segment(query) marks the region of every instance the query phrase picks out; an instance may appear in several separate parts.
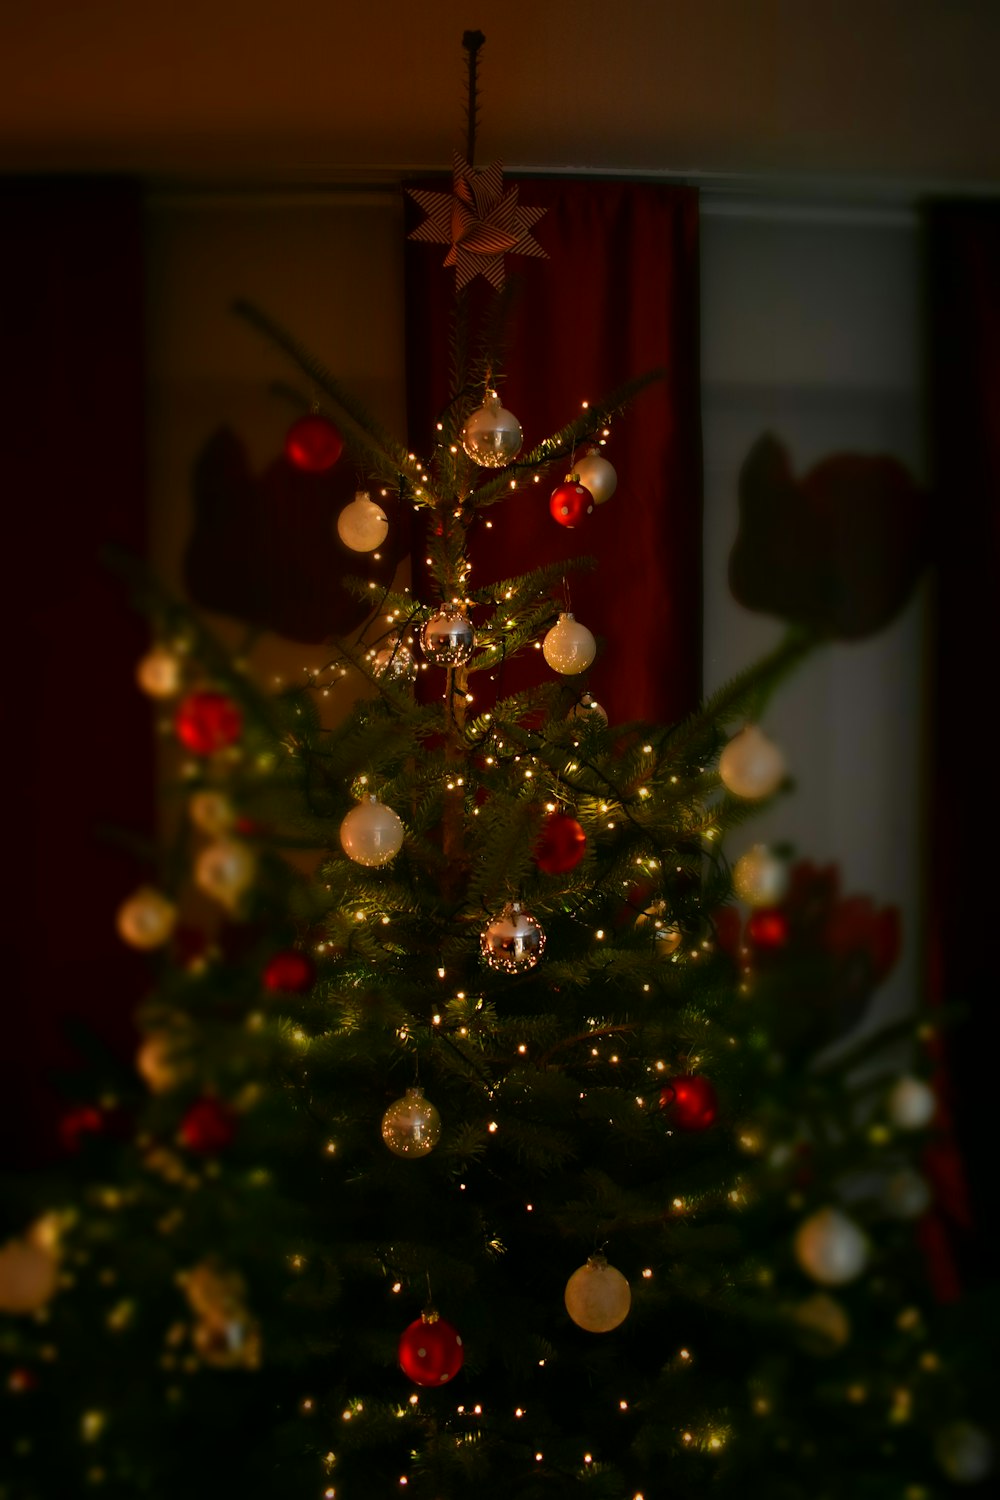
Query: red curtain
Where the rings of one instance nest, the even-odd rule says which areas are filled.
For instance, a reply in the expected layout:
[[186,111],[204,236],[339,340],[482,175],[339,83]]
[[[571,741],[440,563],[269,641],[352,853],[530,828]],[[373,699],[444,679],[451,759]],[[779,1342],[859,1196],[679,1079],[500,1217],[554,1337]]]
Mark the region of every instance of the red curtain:
[[994,1189],[993,1053],[987,1042],[997,1003],[996,888],[1000,833],[995,784],[995,677],[1000,645],[996,596],[1000,578],[1000,203],[942,202],[928,208],[929,419],[934,497],[940,521],[935,533],[936,597],[933,643],[934,704],[930,730],[932,793],[929,924],[932,996],[939,1002],[964,1009],[965,1017],[947,1036],[949,1108],[967,1171],[976,1235],[970,1235],[956,1172],[942,1174],[950,1186],[951,1216],[968,1273],[988,1272],[985,1228],[992,1220]]
[[4,1045],[0,1052],[0,1158],[27,1164],[53,1147],[61,1104],[51,1073],[81,1060],[66,1040],[65,1021],[75,1017],[114,1048],[129,1046],[129,1020],[146,973],[142,959],[124,949],[114,931],[115,908],[145,872],[101,832],[104,826],[152,828],[152,763],[149,709],[130,687],[146,631],[99,555],[109,542],[141,555],[145,541],[142,214],[137,188],[118,181],[23,178],[0,183],[0,324],[7,574],[3,591],[4,693],[5,894],[3,923]]
[[[479,529],[472,539],[473,586],[584,553],[598,558],[596,573],[569,575],[573,612],[603,643],[589,683],[613,723],[637,718],[669,723],[689,712],[701,693],[701,457],[698,352],[698,205],[695,191],[650,184],[572,180],[523,179],[517,183],[520,205],[546,210],[531,232],[549,259],[506,257],[506,274],[518,278],[501,396],[523,427],[525,451],[579,414],[583,400],[595,400],[631,378],[664,365],[667,377],[646,389],[614,424],[606,454],[619,474],[616,494],[573,530],[562,529],[548,514],[549,484],[514,495],[492,512],[493,530]],[[446,247],[406,241],[406,340],[410,446],[422,456],[432,452],[436,421],[448,398],[448,331],[455,273],[442,267]],[[551,675],[533,651],[526,660],[507,667],[499,692]],[[408,230],[422,221],[422,212],[408,199]],[[437,179],[418,185],[448,190],[449,182]],[[490,295],[486,282],[479,276],[473,287]]]

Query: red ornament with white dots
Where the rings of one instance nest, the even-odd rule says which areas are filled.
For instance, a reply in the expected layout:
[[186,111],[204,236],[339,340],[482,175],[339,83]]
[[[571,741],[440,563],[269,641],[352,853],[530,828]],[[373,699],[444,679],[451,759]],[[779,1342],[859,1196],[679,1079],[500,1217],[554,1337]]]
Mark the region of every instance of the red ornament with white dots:
[[594,509],[594,501],[591,492],[578,482],[575,476],[569,476],[565,482],[554,489],[550,498],[550,513],[559,524],[567,528],[573,528]]
[[400,1368],[415,1384],[427,1387],[437,1387],[448,1383],[461,1369],[464,1359],[464,1350],[461,1337],[453,1325],[440,1318],[434,1310],[427,1310],[404,1331],[399,1342],[398,1357]]
[[175,717],[174,726],[177,737],[186,748],[197,755],[206,756],[230,747],[241,737],[243,726],[243,717],[241,707],[225,693],[209,690],[200,690],[187,695],[179,706]]
[[556,875],[568,873],[580,863],[586,851],[586,835],[580,823],[568,814],[558,811],[550,814],[543,823],[534,851],[534,862],[543,873]]
[[672,1125],[680,1130],[688,1132],[699,1132],[707,1130],[714,1124],[718,1114],[718,1098],[714,1087],[710,1081],[702,1075],[682,1074],[671,1078],[660,1092],[660,1105],[668,1114]]
[[331,468],[340,457],[343,450],[343,438],[333,423],[318,413],[312,413],[302,417],[292,424],[285,437],[285,453],[290,463],[301,471],[311,473],[321,473]]
[[298,950],[289,949],[276,952],[267,963],[263,972],[263,981],[266,988],[272,992],[291,993],[303,993],[310,989],[316,978],[315,964],[308,955]]

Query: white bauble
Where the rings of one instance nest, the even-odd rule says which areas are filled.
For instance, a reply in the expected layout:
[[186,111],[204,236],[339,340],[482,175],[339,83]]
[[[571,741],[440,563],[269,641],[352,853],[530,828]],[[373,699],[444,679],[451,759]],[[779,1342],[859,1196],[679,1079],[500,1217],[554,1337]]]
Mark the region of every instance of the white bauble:
[[148,696],[158,699],[167,699],[175,696],[180,692],[182,684],[182,672],[180,659],[165,646],[156,645],[139,661],[136,670],[136,679],[139,686]]
[[824,1285],[842,1285],[855,1279],[866,1267],[869,1250],[867,1237],[854,1221],[835,1207],[824,1207],[803,1221],[796,1232],[793,1243],[795,1256],[801,1268],[816,1281]]
[[234,826],[236,815],[232,803],[226,794],[216,789],[206,788],[192,794],[188,803],[188,811],[191,821],[201,832],[214,837],[226,833]]
[[579,481],[591,494],[596,505],[604,504],[613,494],[617,485],[617,474],[610,462],[602,456],[597,448],[591,448],[586,455],[573,465],[573,473],[578,477]]
[[780,785],[786,774],[785,762],[781,750],[755,725],[747,725],[732,738],[722,751],[719,763],[719,774],[724,785],[732,794],[747,799],[758,799],[771,795]]
[[15,1314],[30,1314],[44,1307],[54,1294],[58,1284],[58,1258],[55,1246],[30,1231],[25,1237],[12,1239],[0,1248],[0,1311]]
[[892,1175],[885,1184],[883,1199],[887,1212],[898,1219],[915,1219],[921,1217],[931,1206],[933,1195],[927,1180],[917,1171],[910,1167],[904,1167]]
[[573,1321],[584,1330],[597,1333],[611,1331],[622,1323],[628,1314],[631,1304],[631,1293],[628,1281],[618,1270],[608,1264],[604,1256],[598,1254],[593,1256],[570,1277],[565,1289],[564,1299],[567,1310]]
[[733,868],[733,885],[736,895],[750,906],[762,908],[773,907],[782,901],[787,892],[789,880],[787,863],[762,844],[755,844],[738,859]]
[[381,507],[372,500],[368,492],[358,491],[353,500],[340,513],[337,520],[337,532],[343,544],[355,552],[372,552],[383,543],[388,533],[389,525],[388,519]]
[[582,672],[590,666],[596,654],[596,642],[590,630],[577,622],[571,613],[565,612],[560,614],[556,623],[545,635],[542,647],[544,659],[553,670],[566,675],[574,675]]
[[887,1113],[892,1124],[899,1130],[919,1130],[929,1125],[935,1115],[937,1103],[933,1089],[924,1081],[912,1076],[905,1076],[898,1079],[890,1091],[886,1103]]
[[416,1157],[428,1154],[438,1142],[441,1132],[441,1122],[438,1110],[424,1096],[421,1088],[414,1086],[406,1091],[405,1095],[390,1105],[383,1116],[381,1127],[383,1141],[394,1154],[404,1157]]
[[368,867],[377,867],[387,864],[398,854],[404,840],[404,825],[394,810],[371,797],[360,803],[347,814],[340,825],[339,836],[342,848],[351,860]]
[[199,889],[231,911],[235,911],[242,896],[254,881],[257,863],[255,852],[246,844],[236,839],[220,838],[207,845],[199,854],[194,864],[194,879]]
[[516,417],[502,405],[496,390],[488,390],[482,406],[469,415],[461,435],[462,446],[468,457],[481,467],[501,468],[513,461],[520,449],[523,437],[521,427]]
[[119,935],[126,944],[140,950],[151,950],[163,945],[172,935],[177,919],[177,910],[173,903],[158,890],[150,886],[143,886],[136,890],[118,909],[116,916],[116,927]]
[[994,1452],[992,1440],[984,1430],[969,1421],[958,1420],[945,1427],[935,1437],[934,1448],[938,1463],[949,1479],[956,1483],[977,1483],[991,1475],[994,1465]]

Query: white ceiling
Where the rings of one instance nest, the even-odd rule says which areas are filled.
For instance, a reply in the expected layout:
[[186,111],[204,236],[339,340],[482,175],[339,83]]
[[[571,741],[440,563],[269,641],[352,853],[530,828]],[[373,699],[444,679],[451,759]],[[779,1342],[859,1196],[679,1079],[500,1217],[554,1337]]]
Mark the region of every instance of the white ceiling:
[[728,178],[763,174],[982,187],[1000,183],[1000,0],[595,0],[408,0],[299,1],[293,6],[258,0],[178,0],[157,6],[121,0],[0,0],[0,170],[127,170],[159,178],[311,182],[445,166],[462,139],[465,28],[486,32],[481,71],[483,104],[478,157],[529,170],[581,168]]

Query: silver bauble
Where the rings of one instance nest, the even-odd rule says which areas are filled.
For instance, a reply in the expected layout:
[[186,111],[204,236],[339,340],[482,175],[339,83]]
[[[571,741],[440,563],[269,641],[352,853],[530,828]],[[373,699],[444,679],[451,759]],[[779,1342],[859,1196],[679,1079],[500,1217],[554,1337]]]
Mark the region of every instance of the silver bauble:
[[929,1182],[913,1167],[902,1167],[889,1178],[885,1185],[883,1201],[887,1212],[896,1218],[905,1220],[920,1218],[930,1208],[933,1197]]
[[597,722],[607,726],[608,720],[607,713],[598,701],[589,693],[584,693],[567,714],[567,719],[583,722]]
[[867,1237],[854,1221],[837,1208],[823,1207],[801,1223],[795,1234],[793,1245],[795,1256],[801,1268],[816,1281],[824,1285],[842,1285],[855,1279],[866,1267],[869,1252]]
[[889,1093],[886,1105],[890,1121],[899,1130],[921,1130],[930,1124],[936,1112],[937,1102],[933,1089],[923,1080],[910,1076],[903,1076],[896,1081]]
[[613,494],[617,485],[617,474],[610,462],[602,456],[596,447],[591,447],[586,454],[573,465],[573,470],[580,482],[591,494],[596,505],[604,504]]
[[205,788],[191,794],[188,804],[188,811],[191,821],[200,831],[213,837],[226,833],[234,826],[236,819],[236,812],[228,796],[219,789]]
[[437,1109],[424,1097],[422,1088],[415,1086],[408,1089],[403,1097],[397,1100],[386,1110],[382,1120],[381,1131],[384,1143],[395,1154],[402,1157],[416,1157],[428,1154],[438,1142],[441,1132],[441,1120]]
[[511,463],[520,450],[523,436],[520,424],[512,413],[502,406],[497,391],[488,390],[482,406],[469,415],[463,429],[461,439],[464,451],[478,466],[492,468],[502,468]]
[[719,762],[719,774],[724,785],[732,794],[747,799],[758,799],[771,795],[779,787],[785,776],[785,762],[781,750],[755,725],[747,725],[730,740],[723,750]]
[[454,605],[443,605],[425,622],[420,631],[420,643],[424,656],[432,665],[447,667],[462,665],[471,658],[475,645],[475,636],[472,624],[462,608]]
[[545,933],[535,918],[523,910],[518,901],[507,904],[499,914],[492,919],[481,934],[480,943],[482,955],[489,966],[500,971],[511,973],[527,970],[537,964],[545,949]]
[[602,1254],[595,1254],[568,1279],[564,1294],[565,1305],[572,1320],[584,1330],[596,1333],[611,1331],[622,1323],[628,1314],[631,1304],[631,1293],[628,1281],[619,1271],[610,1265]]
[[371,668],[374,676],[380,680],[399,683],[411,682],[415,677],[417,669],[416,661],[408,645],[401,640],[372,653]]
[[942,1470],[952,1482],[963,1484],[979,1483],[990,1475],[994,1466],[993,1442],[987,1432],[967,1420],[956,1420],[937,1432],[934,1442],[935,1455]]
[[219,838],[205,847],[196,858],[194,869],[194,880],[199,889],[232,912],[238,909],[240,899],[253,882],[257,866],[256,854],[247,844],[237,839]]

